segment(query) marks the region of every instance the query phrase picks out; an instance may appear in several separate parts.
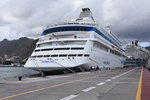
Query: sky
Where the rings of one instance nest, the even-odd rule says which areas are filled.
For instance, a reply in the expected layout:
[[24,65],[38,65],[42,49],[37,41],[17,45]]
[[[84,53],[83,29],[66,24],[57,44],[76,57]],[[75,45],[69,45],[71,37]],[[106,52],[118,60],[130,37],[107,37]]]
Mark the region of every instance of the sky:
[[68,21],[73,19],[78,18],[82,8],[89,7],[91,10],[93,14],[94,18],[101,27],[103,27],[107,25],[110,25],[112,32],[117,35],[117,36],[122,43],[125,44],[132,41],[137,40],[141,41],[142,42],[150,40],[150,8],[149,3],[150,5],[150,0],[1,0],[0,3],[0,41],[6,38],[9,40],[17,39],[21,37],[38,38],[42,32],[44,28],[48,25],[55,24],[61,22]]

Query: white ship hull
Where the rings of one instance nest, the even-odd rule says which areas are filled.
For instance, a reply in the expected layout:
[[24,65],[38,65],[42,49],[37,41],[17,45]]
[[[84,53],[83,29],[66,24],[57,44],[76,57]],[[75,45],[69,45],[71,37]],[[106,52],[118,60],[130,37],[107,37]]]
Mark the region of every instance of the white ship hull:
[[52,60],[54,59],[48,60],[47,59],[49,58],[42,58],[42,61],[41,59],[31,60],[32,58],[29,59],[25,66],[36,70],[49,71],[64,69],[72,68],[76,67],[81,68],[84,70],[88,70],[92,67],[96,67],[98,66],[100,68],[113,68],[111,69],[116,68],[123,67],[124,65],[124,61],[125,59],[121,57],[115,56],[114,55],[110,53],[106,53],[102,51],[100,52],[91,52],[90,57],[83,57],[85,58],[80,57],[76,57],[68,59],[69,58],[63,58],[63,61],[61,58],[57,60]]

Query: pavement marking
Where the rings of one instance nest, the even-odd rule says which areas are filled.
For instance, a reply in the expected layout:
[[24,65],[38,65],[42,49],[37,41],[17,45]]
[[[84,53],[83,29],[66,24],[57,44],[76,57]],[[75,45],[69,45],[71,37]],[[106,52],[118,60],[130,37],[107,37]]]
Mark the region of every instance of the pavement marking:
[[112,77],[112,79],[116,79],[116,77]]
[[135,67],[134,69],[130,70],[119,75],[115,76],[117,78],[122,76],[136,69]]
[[[54,85],[42,88],[36,89],[29,91],[16,94],[4,97],[0,98],[0,100],[3,100],[12,98],[23,95],[32,93],[44,90],[48,89],[62,86],[74,83],[79,82],[81,81],[90,79],[98,77],[100,75],[94,75],[94,76],[83,78],[76,80],[66,82]],[[110,72],[108,73],[107,74],[113,73],[117,73],[115,72]],[[133,69],[131,70],[130,71],[135,70]],[[129,71],[128,71],[128,72],[129,72]]]
[[97,87],[92,86],[88,88],[87,88],[81,91],[86,92],[87,92]]
[[137,91],[136,96],[136,100],[141,100],[141,96],[142,86],[142,80],[143,72],[143,68],[141,69],[140,78]]
[[99,76],[100,75],[97,75],[89,77],[78,79],[80,80],[76,80],[63,83],[51,86],[43,88],[41,88],[29,91],[16,94],[8,96],[1,98],[0,99],[1,100],[3,100],[15,97],[23,95],[32,93],[40,91],[47,89],[54,88],[54,87],[58,87],[66,85],[77,82],[89,79],[95,78]]
[[97,84],[98,86],[106,84],[104,83],[106,82],[102,82]]
[[78,96],[79,95],[72,95],[65,97],[59,100],[69,100],[74,98]]
[[106,82],[110,82],[111,80],[112,79],[107,79]]
[[116,76],[116,78],[120,77],[121,76]]

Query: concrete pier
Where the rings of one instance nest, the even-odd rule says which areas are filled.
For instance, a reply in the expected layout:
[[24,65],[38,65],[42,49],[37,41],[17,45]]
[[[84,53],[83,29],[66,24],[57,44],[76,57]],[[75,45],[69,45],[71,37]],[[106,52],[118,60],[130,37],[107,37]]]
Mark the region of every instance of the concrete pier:
[[58,75],[48,76],[45,78],[38,77],[36,78],[23,78],[22,81],[0,81],[0,100],[52,100],[135,100],[137,95],[137,91],[140,78],[141,70],[141,68],[137,68],[133,67],[135,68],[127,68],[111,70],[103,70],[99,71],[85,72],[74,74],[68,74]]

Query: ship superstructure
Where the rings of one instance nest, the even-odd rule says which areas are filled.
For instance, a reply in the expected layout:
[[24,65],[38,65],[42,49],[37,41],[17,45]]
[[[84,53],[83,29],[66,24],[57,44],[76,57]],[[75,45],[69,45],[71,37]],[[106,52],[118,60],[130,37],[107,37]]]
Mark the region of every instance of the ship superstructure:
[[126,52],[128,56],[131,56],[135,58],[136,59],[147,59],[149,57],[150,53],[150,52],[143,47],[142,47],[139,45],[137,39],[134,43],[133,41],[132,44],[128,44],[125,49]]
[[124,62],[125,58],[126,57],[125,52],[120,42],[115,35],[111,32],[103,28],[99,28],[98,24],[95,21],[89,8],[83,8],[81,13],[80,14],[79,18],[76,19],[76,20],[54,25],[47,26],[47,27],[43,32],[37,43],[37,45],[35,49],[25,65],[25,67],[43,71],[65,70],[68,69],[79,69],[88,70],[92,67],[106,68],[110,68],[123,67]]

